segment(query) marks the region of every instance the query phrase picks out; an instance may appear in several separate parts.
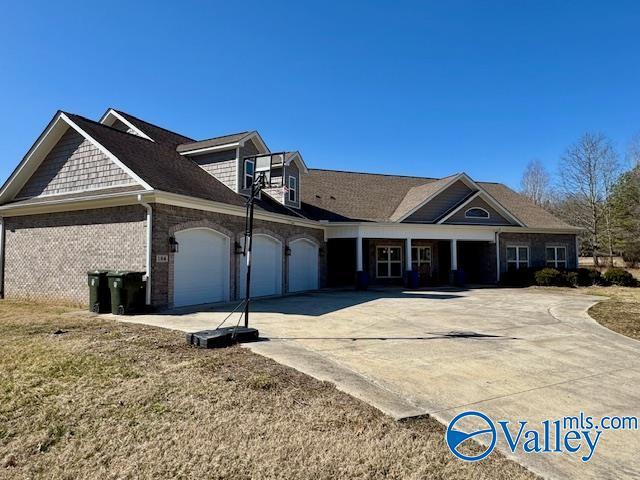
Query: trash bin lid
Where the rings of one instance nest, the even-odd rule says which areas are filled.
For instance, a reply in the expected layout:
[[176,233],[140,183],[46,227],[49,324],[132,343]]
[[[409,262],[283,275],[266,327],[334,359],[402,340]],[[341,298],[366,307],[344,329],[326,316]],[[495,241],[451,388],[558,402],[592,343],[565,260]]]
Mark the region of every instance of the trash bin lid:
[[123,277],[127,275],[132,272],[125,270],[110,270],[112,271],[108,271],[108,276],[111,277]]
[[109,271],[107,270],[95,269],[97,270],[92,270],[87,272],[88,275],[93,275],[91,276],[98,275],[107,275]]

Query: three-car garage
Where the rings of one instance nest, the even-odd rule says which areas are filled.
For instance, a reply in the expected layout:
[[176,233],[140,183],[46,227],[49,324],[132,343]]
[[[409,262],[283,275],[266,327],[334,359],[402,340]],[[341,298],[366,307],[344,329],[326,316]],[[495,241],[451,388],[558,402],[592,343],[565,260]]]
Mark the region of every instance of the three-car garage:
[[[179,247],[173,258],[173,307],[230,301],[236,298],[244,298],[246,288],[246,256],[231,249],[231,240],[227,235],[210,228],[190,228],[175,233],[175,239]],[[252,254],[251,293],[253,297],[272,296],[318,289],[319,285],[319,244],[307,238],[296,238],[285,246],[282,241],[270,235],[260,233],[253,236]],[[235,290],[230,287],[235,280]],[[243,238],[238,244],[243,247]]]

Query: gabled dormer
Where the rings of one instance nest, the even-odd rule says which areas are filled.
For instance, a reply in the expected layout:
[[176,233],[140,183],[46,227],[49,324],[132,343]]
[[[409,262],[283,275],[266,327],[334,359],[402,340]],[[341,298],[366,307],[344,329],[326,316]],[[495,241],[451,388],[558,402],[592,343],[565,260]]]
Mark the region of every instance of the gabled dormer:
[[217,137],[201,141],[181,144],[177,148],[178,153],[189,158],[236,193],[241,193],[244,189],[244,175],[243,158],[268,153],[269,149],[256,131],[247,131],[234,134]]

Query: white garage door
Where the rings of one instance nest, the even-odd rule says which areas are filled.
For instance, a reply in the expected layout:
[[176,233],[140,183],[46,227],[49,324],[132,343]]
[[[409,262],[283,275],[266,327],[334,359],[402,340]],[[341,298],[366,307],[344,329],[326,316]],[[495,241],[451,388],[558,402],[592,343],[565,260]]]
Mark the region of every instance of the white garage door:
[[[253,235],[252,256],[251,285],[251,297],[274,295],[282,294],[282,244],[277,240],[267,235],[261,234]],[[240,294],[243,299],[246,288],[246,257],[242,255],[239,281],[240,285]]]
[[182,306],[225,301],[229,301],[229,269],[230,261],[229,238],[221,233],[205,228],[197,228],[178,232],[175,236],[179,246],[174,258],[174,306]]
[[291,252],[289,259],[289,292],[293,292],[310,290],[314,290],[318,288],[318,246],[314,243],[305,239],[302,239],[291,242],[289,245]]

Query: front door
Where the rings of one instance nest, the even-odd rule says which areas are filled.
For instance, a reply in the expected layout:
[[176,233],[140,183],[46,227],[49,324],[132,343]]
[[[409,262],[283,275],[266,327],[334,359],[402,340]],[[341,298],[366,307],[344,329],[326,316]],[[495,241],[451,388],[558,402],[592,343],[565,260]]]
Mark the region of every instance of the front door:
[[423,285],[430,283],[432,272],[432,255],[431,246],[416,246],[412,247],[412,254],[411,258],[412,262],[412,270],[419,272],[420,284]]

